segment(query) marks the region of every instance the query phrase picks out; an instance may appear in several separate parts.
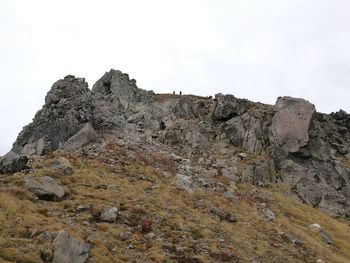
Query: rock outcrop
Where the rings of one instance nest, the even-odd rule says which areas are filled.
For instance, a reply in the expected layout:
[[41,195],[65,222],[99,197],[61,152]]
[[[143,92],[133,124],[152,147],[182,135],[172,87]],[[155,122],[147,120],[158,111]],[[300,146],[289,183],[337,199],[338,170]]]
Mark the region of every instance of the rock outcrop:
[[32,123],[25,127],[18,137],[11,152],[0,160],[0,173],[13,173],[26,167],[28,159],[32,156],[46,154],[56,150],[77,151],[84,149],[84,153],[98,155],[98,149],[103,148],[103,140],[123,139],[127,143],[140,143],[145,151],[171,153],[176,176],[174,182],[179,188],[189,192],[198,187],[225,191],[223,187],[215,182],[214,177],[223,176],[232,182],[246,182],[262,186],[278,183],[287,184],[290,192],[304,202],[322,209],[333,215],[350,215],[350,117],[345,111],[329,114],[317,113],[314,105],[303,99],[284,97],[278,98],[275,106],[256,103],[229,95],[217,94],[215,98],[166,94],[157,94],[137,88],[135,80],[118,70],[110,70],[89,89],[85,80],[70,75],[56,82],[46,96],[44,106],[35,116]]
[[45,104],[42,109],[38,111],[34,118],[32,123],[23,128],[22,132],[18,136],[13,146],[12,151],[18,154],[24,154],[28,155],[48,153],[61,148],[68,139],[75,134],[87,123],[94,123],[93,113],[94,111],[94,103],[88,85],[83,78],[78,78],[70,75],[56,82],[46,96],[45,100]]

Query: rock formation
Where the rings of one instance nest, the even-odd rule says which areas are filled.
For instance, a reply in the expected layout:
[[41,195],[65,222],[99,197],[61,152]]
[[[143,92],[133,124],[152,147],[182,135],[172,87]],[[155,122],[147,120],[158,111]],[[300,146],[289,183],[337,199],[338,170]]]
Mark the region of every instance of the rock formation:
[[203,97],[168,94],[157,94],[137,88],[135,79],[129,79],[128,75],[116,70],[111,70],[94,84],[91,92],[84,79],[70,75],[56,82],[46,96],[44,105],[35,116],[32,123],[26,126],[18,136],[10,153],[0,160],[0,173],[12,173],[26,168],[28,158],[58,150],[73,151],[83,151],[91,154],[103,146],[103,141],[121,138],[127,141],[143,143],[143,147],[157,151],[168,151],[172,148],[177,171],[176,183],[187,191],[200,187],[220,189],[219,185],[214,182],[213,175],[222,175],[235,182],[248,182],[256,185],[265,186],[277,183],[283,183],[289,186],[290,192],[306,203],[321,208],[331,214],[346,216],[350,215],[350,170],[349,166],[350,134],[350,117],[345,111],[329,114],[323,114],[316,112],[314,105],[303,99],[284,97],[278,98],[275,106],[256,103],[229,95],[216,94],[215,99]]

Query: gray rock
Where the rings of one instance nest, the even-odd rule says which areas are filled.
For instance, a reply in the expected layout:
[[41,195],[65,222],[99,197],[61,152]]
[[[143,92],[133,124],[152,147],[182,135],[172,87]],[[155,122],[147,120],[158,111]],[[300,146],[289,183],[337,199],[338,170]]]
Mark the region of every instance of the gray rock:
[[92,92],[95,94],[107,95],[112,101],[114,105],[127,109],[134,108],[136,104],[141,103],[146,104],[150,104],[154,102],[155,98],[155,94],[152,92],[143,90],[138,88],[135,80],[130,80],[128,74],[123,73],[118,70],[111,69],[108,73],[107,71],[104,76],[93,85]]
[[238,116],[244,113],[248,109],[250,105],[248,101],[246,100],[238,99],[232,95],[227,95],[225,96],[221,94],[216,94],[215,97],[215,104],[214,104],[209,116],[211,120],[215,122],[220,121],[226,121],[236,116]]
[[314,105],[305,100],[301,99],[297,99],[289,97],[279,97],[276,103],[274,108],[275,114],[272,120],[271,129],[271,134],[270,139],[279,147],[288,153],[294,153],[299,151],[303,147],[307,145],[309,141],[309,133],[308,133],[312,118],[315,112],[315,108]]
[[193,190],[193,181],[191,177],[186,175],[181,174],[177,174],[175,177],[175,181],[176,185],[179,189],[184,190],[188,192],[192,192]]
[[182,97],[178,99],[177,99],[175,104],[174,107],[174,112],[177,117],[182,118],[192,118],[195,116],[194,111],[194,105],[192,101],[187,97]]
[[59,149],[69,138],[80,130],[86,122],[94,123],[94,117],[93,115],[94,105],[90,91],[87,84],[84,79],[79,78],[69,75],[53,84],[45,99],[45,105],[36,114],[32,123],[24,127],[22,131],[18,136],[13,146],[12,150],[16,153],[20,153],[23,151],[30,154],[40,154],[41,147],[43,144],[46,152],[50,152]]
[[29,160],[27,156],[20,155],[11,151],[8,153],[0,159],[0,174],[11,173],[19,172],[20,171],[27,168],[27,164]]
[[58,170],[62,172],[66,175],[71,175],[73,173],[73,169],[71,164],[68,159],[67,159],[63,157],[58,157],[52,161],[51,166],[53,169]]
[[315,231],[319,232],[321,237],[325,243],[327,243],[329,245],[334,244],[334,241],[332,239],[322,227],[318,224],[313,224],[309,226],[309,227]]
[[238,170],[236,166],[232,166],[234,167],[229,167],[221,169],[222,175],[226,177],[235,182],[238,182],[239,180],[238,174]]
[[114,207],[106,207],[102,213],[101,214],[101,219],[102,221],[110,223],[114,223],[116,220],[118,216],[118,208]]
[[83,212],[91,210],[91,206],[92,208],[91,204],[82,204],[78,206],[76,210],[78,212]]
[[163,171],[163,173],[162,173],[164,178],[167,179],[171,178],[172,177],[172,173],[168,171]]
[[254,116],[249,113],[245,113],[241,115],[233,118],[226,122],[224,126],[224,132],[228,138],[235,146],[243,149],[250,153],[261,153],[264,144],[268,137],[264,135],[264,130],[268,123],[263,121],[262,112],[260,116]]
[[251,183],[256,185],[265,186],[270,185],[277,182],[277,173],[275,167],[274,161],[273,160],[269,160],[267,161],[263,161],[253,164],[247,165],[247,166],[242,172],[241,181],[247,183]]
[[328,232],[326,232],[322,229],[321,228],[320,234],[322,238],[324,241],[325,242],[329,245],[334,244],[334,242],[327,233]]
[[222,220],[229,221],[227,222],[233,223],[237,222],[237,219],[230,213],[221,209],[214,207],[210,209],[211,210],[209,211],[217,216]]
[[48,176],[46,176],[41,179],[41,183],[40,183],[34,179],[25,179],[25,185],[29,190],[30,191],[36,194],[39,198],[39,199],[52,201],[53,200],[58,200],[62,198],[65,194],[63,187],[58,184],[56,180]]
[[86,263],[89,258],[90,249],[89,245],[82,242],[72,237],[65,231],[60,231],[53,243],[54,245],[54,250],[53,263]]
[[67,140],[63,147],[64,150],[75,150],[80,148],[86,144],[93,142],[98,138],[98,136],[96,132],[93,128],[90,123],[86,123],[82,129],[77,132],[77,133]]
[[276,215],[275,214],[272,210],[268,209],[267,209],[265,214],[267,219],[272,221],[276,219]]
[[26,156],[39,155],[39,156],[44,154],[47,146],[46,147],[45,142],[43,138],[41,138],[35,142],[30,144],[26,144],[21,151],[21,154]]
[[146,233],[144,236],[147,240],[151,240],[154,239],[155,235],[153,232],[148,232],[150,233]]

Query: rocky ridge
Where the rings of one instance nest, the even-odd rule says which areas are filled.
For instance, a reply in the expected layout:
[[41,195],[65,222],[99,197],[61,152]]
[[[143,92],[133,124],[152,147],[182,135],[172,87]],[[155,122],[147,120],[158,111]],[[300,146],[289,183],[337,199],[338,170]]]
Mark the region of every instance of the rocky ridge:
[[[35,116],[32,123],[26,126],[19,135],[13,146],[12,151],[1,160],[1,172],[13,172],[25,167],[27,158],[34,155],[40,155],[61,149],[68,150],[79,150],[84,144],[112,139],[117,133],[119,137],[128,137],[132,140],[159,143],[169,146],[173,146],[180,155],[191,160],[193,167],[186,167],[187,170],[201,170],[202,178],[194,178],[196,173],[185,171],[198,186],[204,180],[219,172],[235,181],[250,182],[259,185],[269,185],[278,182],[283,182],[288,184],[292,193],[296,194],[302,201],[321,208],[334,215],[350,216],[350,169],[345,163],[349,160],[350,138],[350,116],[343,111],[330,114],[317,113],[314,106],[306,100],[287,97],[278,98],[275,106],[252,102],[229,95],[217,94],[214,99],[204,97],[157,94],[137,88],[135,79],[130,80],[128,75],[116,70],[111,70],[98,80],[90,92],[85,80],[70,75],[56,82],[46,96],[44,106]],[[255,161],[242,167],[237,151],[242,151],[252,158],[257,155],[264,156],[264,160]],[[231,146],[235,147],[235,151],[228,150]]]
[[[135,180],[144,180],[152,185],[145,191],[150,192],[157,188],[157,177],[161,174],[165,181],[170,180],[178,189],[195,195],[199,191],[221,196],[233,203],[240,201],[237,185],[248,183],[255,186],[268,188],[281,187],[285,194],[314,207],[319,208],[332,216],[348,217],[350,213],[350,115],[343,111],[330,114],[318,113],[313,105],[306,100],[288,97],[279,97],[273,106],[237,98],[232,95],[217,94],[215,98],[187,95],[157,94],[137,88],[135,79],[130,79],[128,75],[116,70],[109,70],[90,90],[84,79],[69,75],[55,83],[46,96],[44,105],[35,116],[32,123],[24,127],[9,153],[0,159],[0,172],[6,177],[17,172],[24,176],[21,185],[43,202],[61,202],[72,197],[73,191],[66,189],[67,181],[75,182],[71,163],[61,155],[70,155],[89,160],[89,167],[94,171],[94,161],[108,166],[109,173],[139,163],[147,171],[149,164],[157,176],[133,175],[128,179],[132,185]],[[60,238],[56,238],[53,261],[57,262],[72,252],[75,259],[85,263],[89,254],[89,246],[71,238],[67,233],[60,232]],[[120,206],[112,204],[103,208],[93,220],[109,223],[119,223],[119,215],[124,213]],[[238,220],[229,212],[217,207],[212,207],[207,211],[222,222],[234,223]],[[61,156],[52,160],[50,173],[43,172],[45,176],[36,176],[46,170],[39,164],[53,154]],[[259,210],[265,211],[267,220],[276,220],[276,214],[262,203],[257,205]],[[147,236],[152,223],[147,220],[134,228]],[[94,208],[89,204],[79,204],[77,212],[86,212]],[[119,187],[111,184],[102,188],[113,192]]]

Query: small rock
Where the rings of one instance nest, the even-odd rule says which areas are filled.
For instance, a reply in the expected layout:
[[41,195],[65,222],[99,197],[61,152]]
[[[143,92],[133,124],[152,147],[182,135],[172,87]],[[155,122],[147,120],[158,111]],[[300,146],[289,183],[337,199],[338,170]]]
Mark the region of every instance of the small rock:
[[249,156],[247,155],[249,154],[245,153],[241,152],[241,153],[238,154],[238,156],[242,159],[244,159]]
[[225,191],[223,194],[224,197],[229,200],[233,201],[237,199],[237,198],[233,192],[229,191]]
[[42,241],[40,242],[52,241],[55,237],[56,235],[55,234],[48,231],[46,231],[42,233],[36,237],[36,239]]
[[122,232],[121,234],[120,232],[119,238],[120,236],[121,240],[126,241],[131,239],[132,237],[132,233],[130,232]]
[[58,235],[53,242],[54,246],[54,250],[53,263],[83,263],[87,262],[89,257],[90,249],[89,245],[82,242],[72,237],[65,231],[60,231]]
[[63,157],[59,157],[55,159],[54,159],[51,164],[51,167],[56,170],[62,171],[65,175],[71,175],[73,173],[73,169],[68,159],[67,159]]
[[265,214],[267,218],[267,219],[272,221],[276,219],[276,216],[272,210],[268,209],[267,209]]
[[321,237],[322,237],[323,241],[329,245],[334,244],[334,242],[324,229],[318,224],[313,224],[309,226],[309,227],[318,232],[319,232]]
[[292,239],[291,241],[293,245],[297,246],[301,246],[303,244],[302,241],[301,241],[298,239]]
[[163,177],[166,179],[168,179],[172,177],[172,173],[168,171],[163,171]]
[[333,241],[327,233],[328,232],[326,232],[322,229],[321,228],[320,234],[325,243],[329,245],[335,244],[334,243]]
[[317,231],[321,231],[322,229],[322,227],[318,224],[313,224],[309,226],[311,228]]
[[78,212],[82,212],[91,210],[91,204],[81,204],[83,205],[79,205],[76,210]]
[[144,235],[144,236],[147,240],[151,240],[154,239],[155,235],[153,232],[150,232]]
[[211,208],[210,212],[214,214],[220,218],[222,220],[229,221],[227,222],[233,223],[237,222],[237,219],[232,215],[228,212],[225,211],[218,208],[214,208],[216,207],[212,208]]
[[184,175],[180,174],[177,174],[175,178],[176,181],[176,185],[179,189],[184,190],[188,192],[192,192],[193,190],[193,182],[191,177],[189,176]]
[[58,184],[56,180],[48,176],[46,176],[41,179],[41,183],[40,183],[34,179],[25,179],[25,185],[29,190],[37,195],[39,199],[51,201],[61,199],[65,194],[63,187]]
[[317,259],[316,262],[317,263],[325,263],[325,261],[321,259]]
[[118,208],[114,207],[106,207],[102,213],[101,216],[101,220],[105,222],[112,223],[114,223],[116,221],[118,214]]

